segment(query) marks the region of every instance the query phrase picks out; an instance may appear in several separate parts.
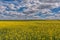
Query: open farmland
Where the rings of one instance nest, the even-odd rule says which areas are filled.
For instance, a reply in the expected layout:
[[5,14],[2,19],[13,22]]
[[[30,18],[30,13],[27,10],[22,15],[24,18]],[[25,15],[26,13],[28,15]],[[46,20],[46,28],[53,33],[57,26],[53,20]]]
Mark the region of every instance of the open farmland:
[[60,21],[58,20],[59,21],[55,20],[54,21],[52,20],[36,20],[38,21],[35,20],[33,21],[0,21],[0,40],[60,40]]

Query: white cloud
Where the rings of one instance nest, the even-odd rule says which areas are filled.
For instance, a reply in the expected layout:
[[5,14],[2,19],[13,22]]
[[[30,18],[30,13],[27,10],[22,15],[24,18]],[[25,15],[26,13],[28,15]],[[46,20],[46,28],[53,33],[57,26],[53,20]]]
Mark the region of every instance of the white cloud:
[[[59,14],[52,13],[52,11],[50,9],[57,8],[60,7],[60,3],[57,2],[55,3],[55,2],[52,2],[52,3],[51,2],[48,3],[48,2],[40,2],[40,0],[24,0],[23,2],[20,3],[18,2],[16,3],[16,1],[14,1],[15,3],[19,5],[16,5],[14,3],[11,2],[9,3],[9,2],[5,2],[3,3],[3,1],[0,1],[0,12],[1,14],[0,14],[1,16],[0,16],[0,19],[60,19],[60,13]],[[16,11],[19,10],[21,7],[27,7],[28,8],[21,12]],[[43,17],[37,15],[37,16],[35,16],[37,13],[41,12],[42,16],[49,15],[50,15],[43,18]],[[46,1],[46,0],[42,0],[42,1]],[[2,18],[2,15],[3,15],[3,18]],[[7,14],[8,16],[6,16]],[[12,17],[14,15],[14,17]],[[5,9],[8,9],[8,10]],[[34,2],[32,3],[32,2]],[[49,1],[49,0],[48,0]],[[8,11],[9,10],[9,11]],[[53,15],[54,14],[54,15]],[[11,15],[12,15],[12,16]]]

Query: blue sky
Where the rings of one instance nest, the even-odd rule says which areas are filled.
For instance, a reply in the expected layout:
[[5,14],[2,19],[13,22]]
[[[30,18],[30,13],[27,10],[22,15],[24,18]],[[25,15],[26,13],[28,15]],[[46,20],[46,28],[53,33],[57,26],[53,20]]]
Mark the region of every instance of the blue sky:
[[[60,3],[57,2],[54,2],[57,1],[55,0],[55,1],[52,1],[52,4],[51,1],[49,0],[49,2],[46,2],[46,0],[39,1],[39,0],[0,0],[0,20],[25,20],[25,19],[60,19]],[[58,1],[58,0],[57,0]]]

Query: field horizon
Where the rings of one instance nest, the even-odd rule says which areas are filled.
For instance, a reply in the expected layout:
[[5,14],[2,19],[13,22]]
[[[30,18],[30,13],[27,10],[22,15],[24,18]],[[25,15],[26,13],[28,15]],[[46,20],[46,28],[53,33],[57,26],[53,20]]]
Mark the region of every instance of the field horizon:
[[12,20],[3,20],[5,21],[1,20],[0,23],[0,40],[60,40],[60,20],[27,20],[29,21],[25,20],[26,21],[22,20],[18,20],[20,21],[14,20],[16,21]]

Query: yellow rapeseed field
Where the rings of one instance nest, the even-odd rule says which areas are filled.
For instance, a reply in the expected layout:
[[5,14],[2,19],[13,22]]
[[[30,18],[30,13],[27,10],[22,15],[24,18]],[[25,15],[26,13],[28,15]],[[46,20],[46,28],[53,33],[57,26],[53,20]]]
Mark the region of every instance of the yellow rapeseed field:
[[0,21],[0,40],[60,40],[60,21],[58,20],[59,21],[55,20],[36,20],[32,21],[28,20],[30,21]]

